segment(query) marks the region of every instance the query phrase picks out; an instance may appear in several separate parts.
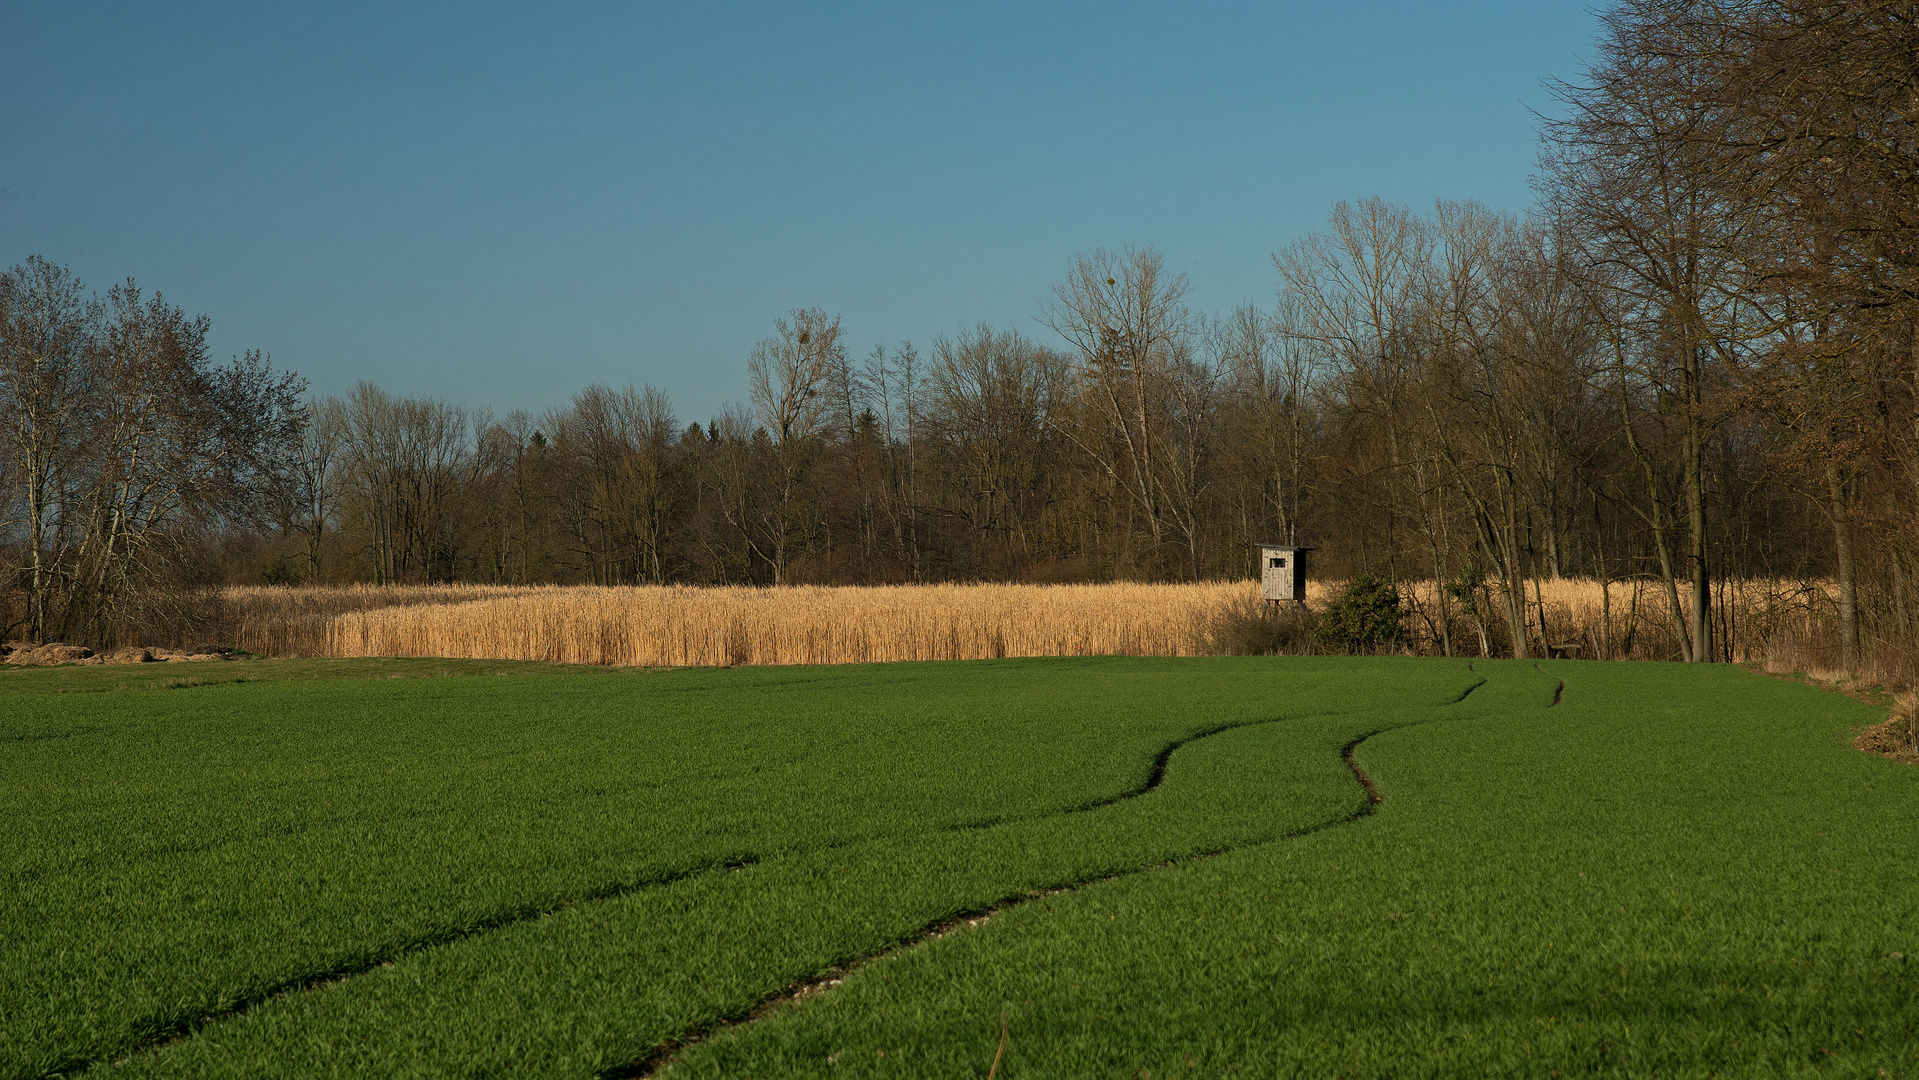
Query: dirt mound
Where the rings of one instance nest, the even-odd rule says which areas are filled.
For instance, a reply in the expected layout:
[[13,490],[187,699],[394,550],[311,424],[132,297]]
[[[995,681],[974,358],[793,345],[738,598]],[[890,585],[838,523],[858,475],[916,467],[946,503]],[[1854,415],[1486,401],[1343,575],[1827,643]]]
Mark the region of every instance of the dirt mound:
[[92,650],[82,646],[59,643],[49,643],[37,646],[30,643],[15,643],[9,647],[6,664],[22,666],[49,666],[85,660],[93,656]]
[[206,645],[192,650],[173,650],[133,646],[120,648],[108,654],[96,654],[86,647],[61,643],[35,645],[29,642],[15,642],[0,646],[0,656],[4,656],[6,664],[22,666],[52,666],[65,664],[98,665],[161,662],[196,662],[234,660],[232,648]]
[[1885,722],[1866,729],[1856,738],[1854,745],[1856,749],[1910,764],[1919,764],[1919,742],[1915,741],[1910,733],[1911,720],[1896,717]]
[[230,660],[234,658],[229,651],[178,651],[154,650],[153,660],[169,662],[193,662]]

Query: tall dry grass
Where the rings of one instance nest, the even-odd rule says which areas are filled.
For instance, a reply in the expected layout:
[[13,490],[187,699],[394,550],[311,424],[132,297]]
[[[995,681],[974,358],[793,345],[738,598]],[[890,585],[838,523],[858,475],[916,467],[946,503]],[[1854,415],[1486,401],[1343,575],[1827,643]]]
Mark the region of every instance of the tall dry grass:
[[504,658],[616,665],[693,666],[760,664],[818,664],[1068,655],[1201,655],[1211,650],[1215,614],[1251,594],[1250,583],[1175,585],[949,585],[825,588],[568,587],[438,605],[423,604],[346,612],[332,618],[327,655]]
[[331,657],[329,642],[335,620],[346,614],[381,609],[427,605],[443,606],[483,599],[500,599],[541,591],[531,587],[471,585],[397,586],[355,585],[314,587],[234,586],[221,591],[221,619],[226,627],[226,643],[249,652],[278,657]]
[[[622,665],[807,664],[1060,655],[1180,655],[1310,651],[1311,615],[1336,597],[1341,583],[1313,582],[1307,612],[1274,613],[1259,601],[1255,582],[1161,585],[949,585],[826,588],[564,587],[461,586],[231,589],[225,596],[236,645],[249,651],[278,656],[416,656],[539,660]],[[1666,591],[1653,581],[1600,582],[1564,579],[1529,587],[1525,630],[1529,655],[1608,659],[1676,659],[1682,652]],[[1741,581],[1718,587],[1712,615],[1724,659],[1757,662],[1784,672],[1838,667],[1835,592],[1827,582]],[[1479,625],[1454,601],[1446,621],[1453,656],[1512,655],[1512,631],[1481,592]],[[1408,611],[1406,651],[1433,656],[1446,651],[1437,589],[1430,582],[1402,585]],[[1887,685],[1911,682],[1896,649],[1867,647],[1866,658]]]

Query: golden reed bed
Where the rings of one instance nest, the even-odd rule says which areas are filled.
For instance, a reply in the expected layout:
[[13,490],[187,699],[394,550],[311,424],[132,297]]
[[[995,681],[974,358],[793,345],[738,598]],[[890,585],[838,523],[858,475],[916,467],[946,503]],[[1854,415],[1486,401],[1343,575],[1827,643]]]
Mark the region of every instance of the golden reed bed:
[[754,664],[819,664],[1064,655],[1197,655],[1206,651],[1213,614],[1248,596],[1250,586],[1236,584],[1061,586],[948,585],[842,588],[563,587],[466,596],[452,603],[423,602],[342,612],[327,619],[324,638],[311,652],[333,656],[411,656],[517,659],[616,665],[695,666]]
[[[1257,586],[1251,581],[1195,584],[989,585],[752,588],[451,586],[230,589],[225,596],[241,649],[276,656],[395,656],[539,660],[617,665],[674,666],[809,664],[1066,655],[1195,655],[1291,648],[1283,635],[1261,634]],[[1528,591],[1528,651],[1591,658],[1671,659],[1679,653],[1663,590],[1650,583],[1558,580]],[[1742,582],[1722,590],[1715,616],[1734,659],[1762,659],[1786,641],[1802,653],[1832,633],[1830,590],[1822,583]],[[1440,652],[1434,589],[1423,582],[1407,587],[1409,650],[1427,655]],[[1456,605],[1449,624],[1455,655],[1480,655],[1479,631]],[[1510,655],[1510,630],[1490,611],[1485,616],[1493,655]],[[1308,607],[1322,611],[1340,584],[1314,582]]]

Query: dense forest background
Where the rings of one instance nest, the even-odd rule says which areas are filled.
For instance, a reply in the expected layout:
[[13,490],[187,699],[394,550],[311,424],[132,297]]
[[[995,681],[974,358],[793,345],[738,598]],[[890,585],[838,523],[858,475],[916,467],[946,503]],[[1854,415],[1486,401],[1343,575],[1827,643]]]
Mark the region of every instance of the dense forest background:
[[205,355],[205,324],[128,284],[94,297],[61,267],[35,257],[0,278],[0,412],[4,417],[1,619],[6,636],[98,640],[188,617],[209,586],[234,583],[826,583],[1179,580],[1249,577],[1258,540],[1316,545],[1318,574],[1440,582],[1433,602],[1523,628],[1528,588],[1554,578],[1644,579],[1669,596],[1686,658],[1723,659],[1711,616],[1720,580],[1771,579],[1830,601],[1835,663],[1912,655],[1919,578],[1919,3],[1632,2],[1610,9],[1591,70],[1556,87],[1560,118],[1542,120],[1537,208],[1524,219],[1465,201],[1416,210],[1371,200],[1335,205],[1325,228],[1274,253],[1274,302],[1209,314],[1188,305],[1186,282],[1150,247],[1079,255],[1024,330],[982,325],[852,356],[838,318],[817,307],[787,313],[747,358],[751,402],[692,423],[656,388],[586,387],[560,410],[499,415],[361,386],[346,398],[306,398],[302,381],[252,354],[218,366]]

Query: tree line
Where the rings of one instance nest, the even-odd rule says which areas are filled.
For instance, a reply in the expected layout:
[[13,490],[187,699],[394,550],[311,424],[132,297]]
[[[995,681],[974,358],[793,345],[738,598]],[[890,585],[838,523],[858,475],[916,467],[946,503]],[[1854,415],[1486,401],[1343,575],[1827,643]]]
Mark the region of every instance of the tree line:
[[[1429,618],[1443,652],[1535,655],[1551,649],[1535,614],[1542,579],[1643,580],[1666,594],[1684,659],[1724,659],[1722,579],[1832,580],[1836,660],[1854,666],[1862,649],[1910,651],[1919,537],[1919,151],[1919,5],[1906,3],[1630,2],[1605,11],[1594,63],[1579,79],[1554,84],[1560,115],[1542,121],[1536,208],[1524,218],[1457,201],[1418,211],[1373,199],[1335,205],[1324,228],[1275,252],[1273,302],[1213,314],[1193,308],[1186,280],[1150,247],[1079,255],[1023,329],[982,325],[854,356],[839,319],[816,307],[790,312],[746,358],[751,401],[686,425],[657,388],[587,387],[561,409],[501,416],[363,385],[345,397],[298,400],[298,381],[251,355],[219,368],[205,362],[203,325],[125,288],[86,302],[63,271],[32,259],[0,287],[9,443],[7,531],[16,633],[93,633],[142,574],[188,581],[195,550],[205,576],[284,582],[872,583],[959,580],[1177,580],[1248,576],[1258,540],[1316,545],[1321,572],[1440,582]],[[142,396],[94,374],[68,443],[42,443],[37,360],[70,338],[73,370],[114,370],[115,341],[175,341],[171,370],[207,386]],[[222,438],[167,436],[183,457],[138,456],[139,468],[182,477],[130,533],[110,493],[128,468],[100,416],[134,416],[160,400],[203,402]],[[38,328],[59,282],[73,333]],[[202,431],[210,419],[156,420],[168,432]]]
[[173,626],[190,619],[217,572],[205,556],[205,539],[221,531],[269,528],[280,486],[295,462],[305,385],[295,374],[276,372],[257,351],[215,365],[205,345],[209,324],[128,281],[96,297],[65,268],[34,256],[0,276],[0,478],[7,496],[0,503],[0,554],[5,572],[5,637],[108,642],[135,626]]

